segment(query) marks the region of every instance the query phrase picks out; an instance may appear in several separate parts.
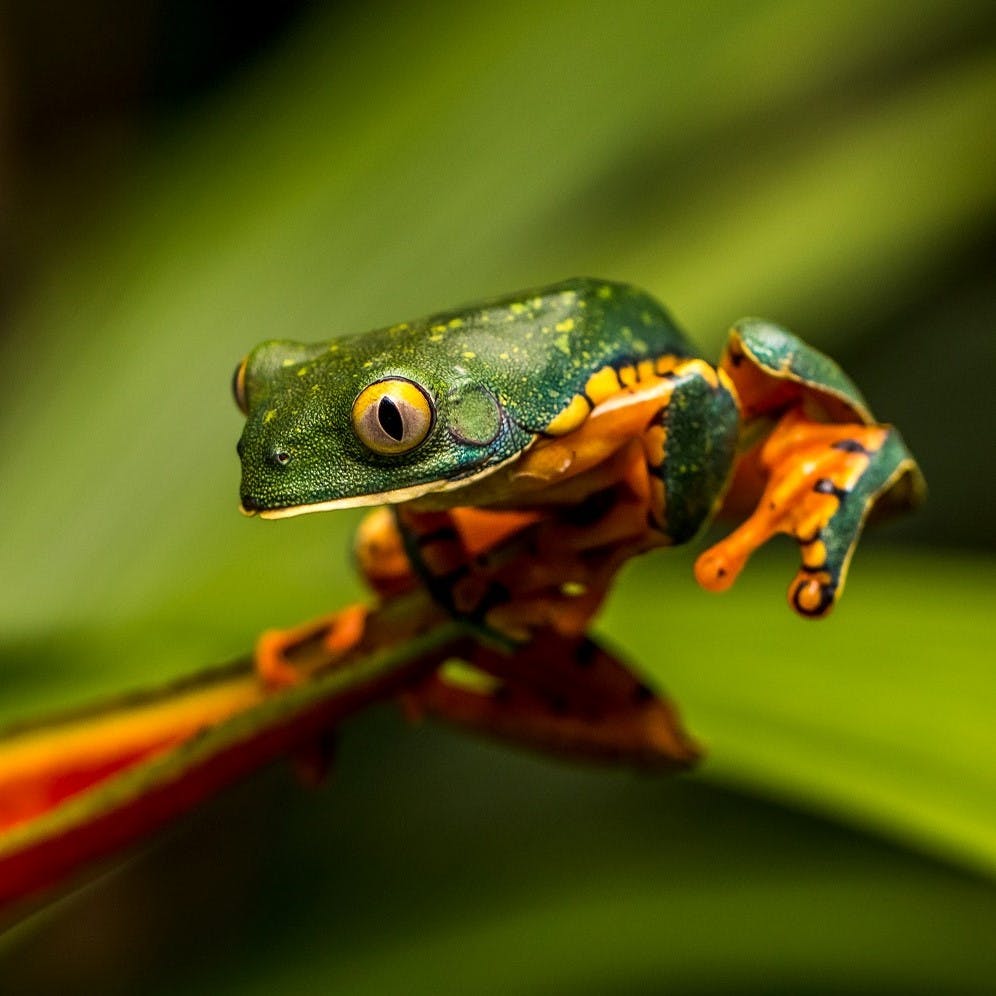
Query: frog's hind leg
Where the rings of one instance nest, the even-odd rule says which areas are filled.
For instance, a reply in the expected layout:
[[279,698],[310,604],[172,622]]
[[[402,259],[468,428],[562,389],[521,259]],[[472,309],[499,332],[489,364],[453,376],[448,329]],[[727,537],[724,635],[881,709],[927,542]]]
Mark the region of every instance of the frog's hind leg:
[[510,654],[478,645],[467,661],[451,662],[402,696],[403,705],[410,717],[430,716],[494,738],[571,759],[629,763],[636,766],[668,770],[689,768],[700,757],[700,750],[684,730],[672,704],[639,680],[623,662],[589,637],[569,638],[548,629],[538,632],[530,643]]

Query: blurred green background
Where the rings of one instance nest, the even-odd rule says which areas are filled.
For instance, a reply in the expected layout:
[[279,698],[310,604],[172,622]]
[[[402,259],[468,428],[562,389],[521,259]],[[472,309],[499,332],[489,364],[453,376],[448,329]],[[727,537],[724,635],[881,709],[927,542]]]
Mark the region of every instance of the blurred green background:
[[0,721],[163,679],[245,651],[258,630],[318,614],[359,594],[347,557],[350,513],[265,524],[236,514],[240,418],[229,396],[230,369],[263,337],[326,338],[577,273],[629,280],[654,291],[714,358],[733,319],[753,313],[779,320],[843,362],[882,419],[899,424],[932,489],[922,513],[867,537],[836,615],[818,625],[792,618],[783,601],[795,553],[785,545],[764,553],[725,597],[695,589],[689,550],[649,557],[624,575],[600,627],[673,694],[711,755],[697,775],[671,781],[567,768],[430,727],[408,729],[388,706],[348,724],[333,784],[304,793],[282,769],[265,772],[204,808],[128,863],[0,939],[0,987],[5,992],[692,993],[982,993],[996,990],[996,682],[993,665],[993,251],[996,246],[996,20],[991,2],[518,3],[286,4],[13,0],[0,10],[0,584]]

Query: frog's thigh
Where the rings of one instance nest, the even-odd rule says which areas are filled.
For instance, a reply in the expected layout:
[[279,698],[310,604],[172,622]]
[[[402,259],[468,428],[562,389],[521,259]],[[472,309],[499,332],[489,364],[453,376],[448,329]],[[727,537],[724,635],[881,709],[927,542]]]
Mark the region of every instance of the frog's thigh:
[[589,638],[567,638],[546,630],[511,656],[478,647],[469,664],[448,664],[401,699],[410,716],[430,716],[518,745],[577,759],[619,761],[661,768],[686,768],[696,761],[700,753],[683,729],[672,705],[639,681],[623,663]]

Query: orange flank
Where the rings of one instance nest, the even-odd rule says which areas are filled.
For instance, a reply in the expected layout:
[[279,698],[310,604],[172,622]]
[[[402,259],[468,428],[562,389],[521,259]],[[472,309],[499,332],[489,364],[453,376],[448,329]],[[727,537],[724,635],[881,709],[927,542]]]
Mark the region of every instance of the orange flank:
[[484,509],[470,507],[453,509],[454,524],[459,533],[463,545],[469,555],[478,556],[496,547],[523,529],[539,520],[539,513],[506,511],[500,513]]
[[[515,643],[525,642],[536,629],[549,628],[564,635],[580,636],[597,612],[620,565],[634,554],[669,543],[666,532],[647,523],[652,513],[657,521],[665,505],[662,481],[650,471],[662,463],[667,430],[657,421],[684,373],[697,373],[703,361],[666,358],[656,364],[649,361],[624,369],[605,368],[589,379],[585,419],[567,436],[542,436],[515,461],[447,496],[461,500],[459,507],[443,506],[434,494],[401,507],[396,514],[408,534],[412,557],[457,615],[475,619]],[[575,521],[570,513],[597,495],[610,502],[593,520]],[[391,549],[399,541],[383,537],[384,519],[377,530],[372,523],[364,534],[380,548]]]
[[[675,382],[666,378],[641,382],[615,394],[592,410],[590,416],[567,438],[543,438],[522,455],[513,467],[496,475],[508,503],[528,503],[534,493],[538,504],[567,504],[577,499],[577,487],[582,484],[586,493],[615,484],[613,475],[617,468],[607,462],[630,440],[641,439],[647,430],[649,420],[669,402]],[[680,375],[685,366],[679,366],[675,371]]]

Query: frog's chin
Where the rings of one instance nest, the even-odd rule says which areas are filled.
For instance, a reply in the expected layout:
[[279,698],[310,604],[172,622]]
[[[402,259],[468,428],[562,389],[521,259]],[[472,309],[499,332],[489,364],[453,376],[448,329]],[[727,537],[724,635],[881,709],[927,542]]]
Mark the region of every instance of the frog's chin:
[[247,516],[258,516],[264,519],[283,519],[316,512],[404,503],[413,501],[427,495],[458,491],[498,471],[519,457],[519,452],[510,457],[470,475],[452,480],[434,481],[393,490],[280,507],[263,509],[249,509],[240,504],[240,511]]

